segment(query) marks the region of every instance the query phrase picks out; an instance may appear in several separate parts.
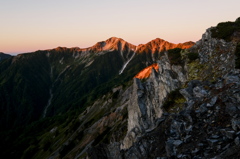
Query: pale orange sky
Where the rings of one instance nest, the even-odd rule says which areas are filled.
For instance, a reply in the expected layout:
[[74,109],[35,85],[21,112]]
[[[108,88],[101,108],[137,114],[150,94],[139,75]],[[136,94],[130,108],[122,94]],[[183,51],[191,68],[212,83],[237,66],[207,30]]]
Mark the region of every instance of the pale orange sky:
[[95,0],[82,1],[76,0],[43,0],[39,1],[25,0],[8,0],[0,2],[0,17],[1,21],[0,26],[0,52],[14,54],[54,48],[59,46],[66,47],[78,47],[83,48],[93,46],[96,42],[105,40],[111,37],[119,37],[133,44],[137,45],[141,43],[146,43],[156,38],[161,38],[170,42],[177,43],[188,41],[198,41],[207,28],[217,25],[217,23],[225,21],[233,21],[240,16],[240,12],[239,8],[240,4],[240,0],[207,0],[196,1],[190,0],[171,0],[167,1],[155,0],[120,0],[122,1],[106,0],[99,1]]

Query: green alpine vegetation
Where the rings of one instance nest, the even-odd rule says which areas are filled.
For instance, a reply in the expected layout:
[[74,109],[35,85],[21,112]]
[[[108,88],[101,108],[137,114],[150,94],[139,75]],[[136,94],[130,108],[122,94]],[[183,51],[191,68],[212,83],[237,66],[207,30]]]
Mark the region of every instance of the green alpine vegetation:
[[168,50],[168,57],[172,66],[173,64],[178,65],[182,64],[182,60],[181,57],[182,59],[181,53],[182,49],[178,48],[174,48],[176,49],[172,49]]
[[233,36],[235,36],[232,34],[240,31],[240,18],[239,18],[234,22],[224,22],[220,23],[215,27],[211,29],[213,39],[214,38],[223,39],[227,41],[230,41],[232,37]]

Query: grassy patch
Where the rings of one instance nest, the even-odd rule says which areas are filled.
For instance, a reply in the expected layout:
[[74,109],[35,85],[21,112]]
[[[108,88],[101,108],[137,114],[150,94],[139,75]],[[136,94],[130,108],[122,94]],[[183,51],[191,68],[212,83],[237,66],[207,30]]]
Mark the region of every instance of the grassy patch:
[[163,107],[165,110],[166,111],[172,113],[180,111],[182,108],[183,103],[186,101],[185,99],[179,91],[179,89],[175,90],[169,93],[164,103],[163,102]]
[[227,41],[228,41],[232,40],[230,39],[234,32],[236,31],[240,31],[240,22],[239,18],[234,22],[224,22],[220,23],[215,27],[211,29],[213,39],[214,38],[223,39]]

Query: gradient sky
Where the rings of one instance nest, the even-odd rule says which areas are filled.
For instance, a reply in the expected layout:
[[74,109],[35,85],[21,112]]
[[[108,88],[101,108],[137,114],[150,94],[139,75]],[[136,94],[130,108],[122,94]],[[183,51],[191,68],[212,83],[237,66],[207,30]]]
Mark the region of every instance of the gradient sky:
[[133,44],[137,45],[142,43],[146,43],[158,37],[171,42],[176,43],[188,41],[198,41],[207,28],[217,25],[217,23],[227,21],[233,21],[240,16],[240,0],[116,0],[34,0],[0,0],[0,52],[15,54],[20,53],[54,48],[59,46],[66,47],[78,47],[83,48],[93,46],[97,41],[102,41],[114,36],[119,37]]

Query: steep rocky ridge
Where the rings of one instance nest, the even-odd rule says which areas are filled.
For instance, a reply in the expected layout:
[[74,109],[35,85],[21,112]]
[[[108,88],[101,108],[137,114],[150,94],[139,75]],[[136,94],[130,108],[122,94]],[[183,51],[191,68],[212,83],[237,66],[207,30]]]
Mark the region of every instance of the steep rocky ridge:
[[[239,110],[238,105],[240,104],[239,91],[239,70],[235,69],[237,46],[240,40],[240,37],[235,36],[237,32],[231,32],[234,36],[234,40],[229,41],[222,39],[212,37],[212,27],[203,34],[202,39],[191,48],[181,52],[181,58],[185,62],[171,65],[171,60],[167,52],[158,60],[159,70],[157,71],[152,70],[150,77],[143,81],[138,79],[134,79],[128,107],[128,131],[120,147],[115,147],[114,151],[122,154],[120,158],[167,158],[171,157],[176,158],[191,158],[195,157],[200,158],[239,158],[239,148]],[[105,154],[105,157],[114,158],[109,152],[110,148],[103,145],[90,149],[89,154],[90,158],[99,158],[99,154]],[[169,98],[173,92],[181,97],[173,99]],[[196,59],[191,60],[189,53],[198,55]]]
[[132,96],[130,101],[131,103],[128,108],[129,117],[128,118],[128,134],[124,140],[122,147],[124,149],[128,149],[139,135],[141,136],[144,132],[149,131],[156,127],[156,120],[161,117],[163,112],[161,108],[163,104],[164,100],[170,92],[180,87],[187,79],[187,75],[182,67],[183,66],[177,66],[173,65],[171,66],[166,52],[158,62],[159,68],[158,72],[153,72],[149,78],[144,84],[138,79],[134,79]]

